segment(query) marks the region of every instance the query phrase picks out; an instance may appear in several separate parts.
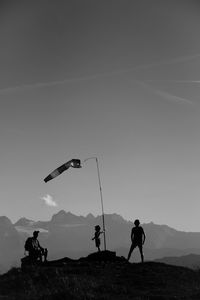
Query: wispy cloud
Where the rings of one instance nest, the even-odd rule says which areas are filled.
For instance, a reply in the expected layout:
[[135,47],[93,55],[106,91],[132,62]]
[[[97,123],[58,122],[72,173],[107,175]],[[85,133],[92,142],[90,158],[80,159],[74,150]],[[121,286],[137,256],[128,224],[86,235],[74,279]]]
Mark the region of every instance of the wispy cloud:
[[[145,69],[147,69],[159,66],[166,65],[174,64],[189,61],[198,58],[200,58],[200,53],[198,54],[191,55],[185,56],[181,56],[174,58],[166,60],[160,61],[156,61],[149,64],[146,64],[140,65],[130,68],[116,70],[109,72],[102,73],[98,73],[91,75],[79,77],[71,78],[66,78],[62,80],[53,81],[45,82],[38,82],[30,84],[24,84],[16,86],[12,86],[0,89],[1,94],[5,93],[34,89],[51,86],[61,85],[66,84],[97,79],[103,77],[115,75],[119,74],[128,73],[134,71]],[[200,83],[197,81],[189,81],[195,83]]]
[[46,195],[42,197],[41,196],[41,200],[43,200],[47,206],[55,207],[58,206],[57,204],[51,195],[48,194]]

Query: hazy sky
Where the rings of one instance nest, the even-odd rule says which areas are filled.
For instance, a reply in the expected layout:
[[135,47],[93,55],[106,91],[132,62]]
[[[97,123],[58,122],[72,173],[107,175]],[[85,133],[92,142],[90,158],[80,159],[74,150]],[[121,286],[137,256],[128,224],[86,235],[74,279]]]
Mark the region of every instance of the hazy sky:
[[125,218],[131,220],[139,218],[142,223],[152,221],[159,224],[166,224],[177,229],[192,231],[200,231],[200,162],[199,158],[200,152],[200,4],[198,0],[68,0],[0,1],[0,9],[0,168],[0,215],[7,215],[13,222],[23,216],[37,220],[49,220],[53,214],[62,209],[80,215],[85,215],[90,212],[96,215],[101,214],[100,198],[95,160],[86,161],[82,169],[70,169],[52,181],[44,183],[43,179],[58,166],[73,158],[84,159],[95,155],[99,158],[105,213],[120,213]]

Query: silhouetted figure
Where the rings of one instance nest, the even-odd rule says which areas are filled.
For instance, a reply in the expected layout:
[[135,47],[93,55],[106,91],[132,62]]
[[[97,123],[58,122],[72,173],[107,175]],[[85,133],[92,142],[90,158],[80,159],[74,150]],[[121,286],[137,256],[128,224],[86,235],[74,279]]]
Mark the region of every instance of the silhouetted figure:
[[33,262],[35,262],[39,259],[40,262],[42,262],[42,257],[44,257],[44,261],[47,261],[47,257],[48,251],[46,248],[41,247],[39,242],[37,238],[38,238],[39,231],[34,231],[33,233],[33,237],[29,237],[26,241],[25,246],[25,251],[28,251],[30,260]]
[[93,238],[91,239],[94,240],[95,240],[95,244],[99,252],[101,251],[100,248],[100,242],[101,244],[100,239],[100,234],[101,234],[105,231],[101,231],[101,227],[98,225],[96,225],[95,228],[95,233]]
[[140,252],[141,257],[141,261],[144,262],[143,247],[144,242],[146,237],[143,229],[140,225],[140,221],[137,219],[134,221],[135,227],[132,228],[131,234],[131,238],[132,244],[129,251],[127,259],[129,261],[130,258],[133,251],[136,247],[138,247]]

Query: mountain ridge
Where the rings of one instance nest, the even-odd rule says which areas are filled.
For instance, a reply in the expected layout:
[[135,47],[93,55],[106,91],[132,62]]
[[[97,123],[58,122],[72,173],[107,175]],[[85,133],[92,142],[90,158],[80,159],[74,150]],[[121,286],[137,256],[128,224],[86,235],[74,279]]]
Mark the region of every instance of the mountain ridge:
[[[49,259],[57,259],[63,256],[68,256],[75,259],[83,255],[86,255],[96,250],[95,244],[91,239],[94,235],[94,227],[98,224],[102,227],[102,217],[89,214],[86,216],[78,216],[72,213],[62,210],[53,215],[51,219],[47,221],[38,221],[30,220],[24,217],[13,224],[6,216],[0,217],[0,238],[1,242],[0,247],[0,265],[5,265],[6,268],[19,265],[20,260],[23,256],[24,250],[24,244],[27,237],[32,235],[34,230],[40,230],[39,238],[40,244],[49,250]],[[146,235],[146,241],[144,247],[145,260],[149,260],[160,259],[167,256],[178,256],[187,255],[191,253],[200,254],[200,233],[186,232],[176,230],[166,225],[159,225],[151,222],[142,224]],[[107,250],[116,251],[118,255],[122,255],[126,257],[130,246],[130,233],[134,223],[126,220],[118,214],[105,214]],[[134,262],[141,261],[137,250],[135,250],[131,258]],[[104,248],[102,236],[101,248]]]

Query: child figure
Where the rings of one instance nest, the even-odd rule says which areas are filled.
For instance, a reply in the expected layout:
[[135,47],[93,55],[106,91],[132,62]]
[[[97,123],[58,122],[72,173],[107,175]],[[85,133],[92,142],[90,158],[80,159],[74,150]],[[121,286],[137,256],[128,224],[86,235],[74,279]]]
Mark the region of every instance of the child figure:
[[101,251],[100,248],[100,234],[101,234],[104,232],[99,230],[101,230],[101,227],[98,225],[96,225],[95,228],[95,233],[93,238],[91,239],[94,240],[95,240],[95,244],[99,252]]

